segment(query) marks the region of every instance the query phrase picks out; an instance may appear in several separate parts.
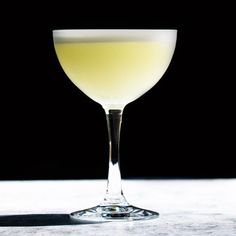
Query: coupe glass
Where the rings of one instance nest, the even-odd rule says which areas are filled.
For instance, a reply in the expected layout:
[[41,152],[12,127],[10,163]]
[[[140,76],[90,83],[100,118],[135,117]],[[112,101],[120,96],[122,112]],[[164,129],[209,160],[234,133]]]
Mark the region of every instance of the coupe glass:
[[119,163],[120,156],[119,149],[120,133],[123,109],[129,103],[140,97],[157,83],[165,72],[168,67],[173,55],[176,43],[177,34],[177,30],[168,29],[154,30],[92,30],[54,30],[53,35],[55,50],[60,63],[67,76],[81,91],[95,101],[102,105],[105,111],[107,121],[109,141],[109,167],[106,193],[102,201],[97,206],[87,209],[77,211],[70,214],[73,219],[81,221],[99,222],[110,221],[123,221],[152,219],[158,217],[158,213],[153,211],[139,208],[129,204],[124,196],[121,185],[121,177]]

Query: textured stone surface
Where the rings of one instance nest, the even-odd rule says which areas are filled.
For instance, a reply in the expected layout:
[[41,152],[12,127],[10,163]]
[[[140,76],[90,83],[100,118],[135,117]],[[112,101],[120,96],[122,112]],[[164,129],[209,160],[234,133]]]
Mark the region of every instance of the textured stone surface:
[[12,235],[16,236],[21,235],[25,236],[30,235],[42,236],[47,235],[53,236],[68,235],[94,235],[98,236],[107,235],[141,235],[176,236],[189,235],[193,236],[198,235],[230,236],[236,235],[236,179],[219,179],[217,180],[123,180],[123,186],[124,192],[127,199],[131,204],[159,212],[161,217],[155,220],[131,222],[114,222],[98,224],[80,224],[74,225],[70,221],[67,214],[73,211],[93,206],[98,204],[102,198],[105,191],[106,184],[106,180],[57,181],[0,181],[0,236]]

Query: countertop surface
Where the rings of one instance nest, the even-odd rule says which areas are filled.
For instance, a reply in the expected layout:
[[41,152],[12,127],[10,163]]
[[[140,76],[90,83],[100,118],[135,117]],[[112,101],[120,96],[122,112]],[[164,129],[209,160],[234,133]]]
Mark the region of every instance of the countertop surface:
[[68,214],[74,211],[91,207],[96,205],[102,200],[106,187],[106,180],[68,180],[46,181],[0,181],[0,236],[37,235],[35,236],[54,235],[60,236],[63,235],[94,235],[98,236],[107,235],[125,235],[172,236],[197,235],[232,236],[236,235],[236,179],[212,179],[206,180],[123,180],[123,187],[124,193],[129,203],[136,206],[155,211],[160,212],[160,217],[156,219],[143,221],[98,223],[92,224],[75,224],[71,222]]

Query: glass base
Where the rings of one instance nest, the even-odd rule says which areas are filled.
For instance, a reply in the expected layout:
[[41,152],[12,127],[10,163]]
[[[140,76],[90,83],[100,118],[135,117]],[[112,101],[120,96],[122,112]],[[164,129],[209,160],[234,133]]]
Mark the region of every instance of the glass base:
[[143,209],[131,205],[125,206],[115,205],[111,205],[103,206],[99,205],[94,207],[79,211],[74,212],[70,214],[70,215],[73,220],[89,222],[94,222],[115,221],[125,221],[144,220],[153,219],[159,217],[159,213],[154,212],[149,210]]

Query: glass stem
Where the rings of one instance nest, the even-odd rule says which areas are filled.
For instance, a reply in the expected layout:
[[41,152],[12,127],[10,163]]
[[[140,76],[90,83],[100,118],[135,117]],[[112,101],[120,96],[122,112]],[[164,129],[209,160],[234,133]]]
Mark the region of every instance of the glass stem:
[[120,161],[120,134],[122,118],[122,114],[123,110],[119,109],[105,109],[107,122],[109,142],[109,167],[107,184],[107,188],[105,197],[103,201],[100,205],[114,205],[127,206],[128,204],[123,194],[121,184]]

